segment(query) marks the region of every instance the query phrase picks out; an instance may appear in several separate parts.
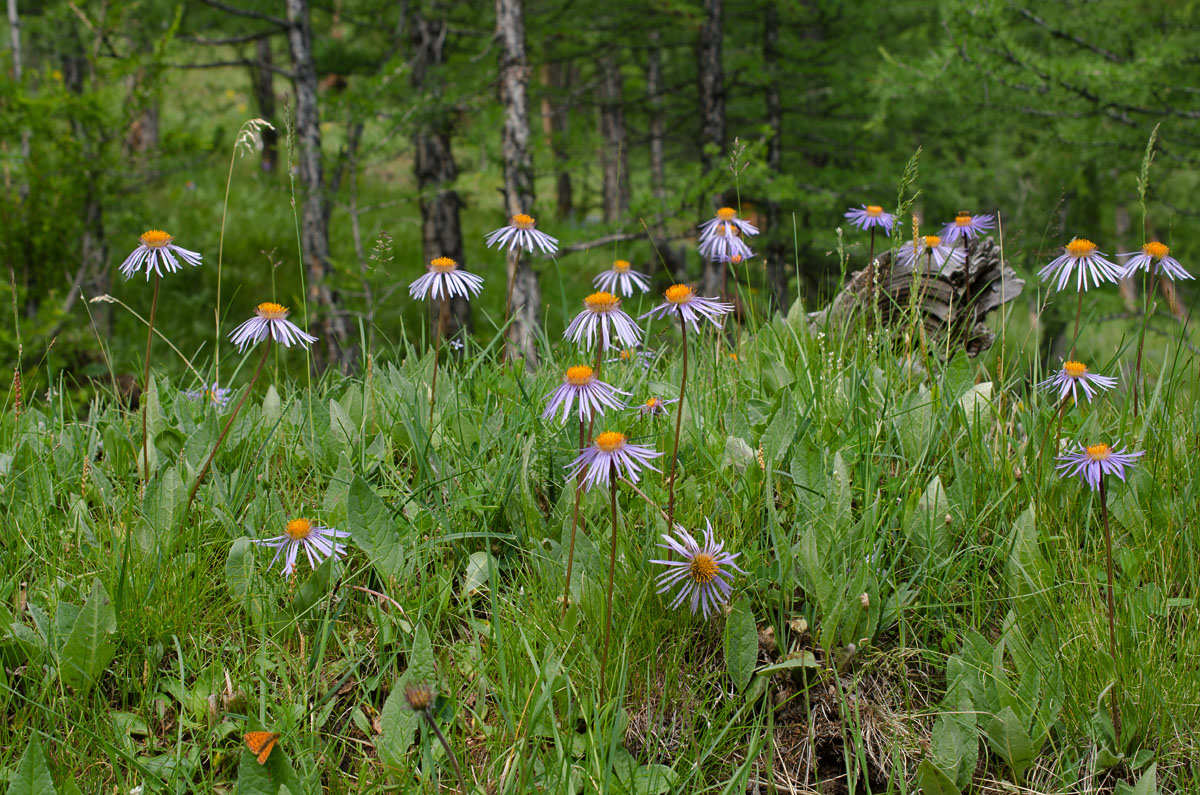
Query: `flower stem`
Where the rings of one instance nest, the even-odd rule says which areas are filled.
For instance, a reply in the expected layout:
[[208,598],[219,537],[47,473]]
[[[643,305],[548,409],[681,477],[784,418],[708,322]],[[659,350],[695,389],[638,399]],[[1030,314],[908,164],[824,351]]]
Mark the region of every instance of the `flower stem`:
[[516,252],[511,272],[509,275],[506,294],[504,324],[502,328],[502,333],[505,338],[503,349],[501,363],[507,362],[509,345],[507,341],[509,330],[509,325],[511,314],[511,305],[515,282],[518,272],[521,253],[521,247],[517,246]]
[[154,279],[154,285],[152,301],[149,317],[144,369],[143,392],[141,403],[143,461],[143,483],[148,482],[150,477],[148,455],[147,414],[151,351],[160,284],[160,276],[156,271]]
[[458,780],[460,788],[460,792],[465,795],[469,792],[456,756],[449,744],[437,725],[432,714],[432,710],[428,708],[422,711],[425,718],[446,752]]
[[618,474],[615,464],[610,464],[610,503],[612,526],[612,532],[610,558],[610,566],[607,593],[607,602],[605,618],[605,632],[601,663],[600,678],[600,701],[604,700],[607,661],[611,631],[611,619],[617,539],[617,486]]
[[[577,530],[579,525],[579,517],[581,497],[581,490],[583,473],[582,470],[577,476],[574,500],[572,527],[569,548],[563,599],[560,618],[565,618],[570,598],[570,584],[573,567],[573,562]],[[579,448],[581,453],[586,443],[585,436],[585,423],[581,416],[579,424]]]
[[270,351],[273,338],[268,335],[264,347],[264,353],[257,366],[249,383],[226,423],[219,437],[210,453],[189,493],[183,514],[183,521],[186,521],[191,505],[198,490],[208,472],[214,458],[259,376],[267,360]]
[[1082,308],[1082,299],[1083,289],[1078,290],[1077,310],[1075,324],[1070,353],[1068,359],[1074,359],[1079,332],[1080,320]]
[[1115,608],[1112,542],[1108,515],[1106,489],[1103,470],[1100,471],[1099,486],[1101,512],[1104,530],[1107,562],[1107,604],[1109,617],[1110,651],[1114,668],[1114,683],[1111,693],[1111,715],[1118,747],[1121,742],[1121,724],[1118,699],[1119,681]]
[[1138,415],[1139,398],[1141,390],[1141,379],[1140,375],[1141,369],[1145,334],[1151,310],[1151,301],[1155,286],[1155,264],[1152,260],[1149,271],[1149,285],[1144,280],[1143,287],[1146,297],[1143,321],[1140,329],[1136,361],[1135,376],[1133,384],[1133,415],[1136,419]]
[[668,527],[668,533],[673,526],[675,499],[675,489],[678,449],[685,392],[688,370],[688,351],[686,329],[686,321],[683,316],[682,309],[677,309],[681,325],[682,343],[683,351],[680,390],[676,408],[676,422],[668,490],[669,491],[667,515]]
[[431,438],[433,433],[434,409],[436,401],[436,390],[442,330],[446,320],[448,306],[450,298],[444,291],[437,320],[433,343],[435,358],[431,385],[429,431]]

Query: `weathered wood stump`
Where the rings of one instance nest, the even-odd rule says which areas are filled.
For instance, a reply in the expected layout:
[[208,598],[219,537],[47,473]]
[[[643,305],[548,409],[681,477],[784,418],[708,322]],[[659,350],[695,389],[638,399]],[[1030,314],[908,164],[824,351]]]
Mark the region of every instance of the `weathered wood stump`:
[[991,237],[971,242],[969,262],[948,262],[940,269],[935,265],[930,270],[923,255],[910,264],[892,263],[890,250],[876,258],[880,276],[876,280],[870,267],[853,273],[845,286],[824,309],[807,314],[808,322],[818,327],[855,321],[873,322],[872,297],[877,301],[880,320],[886,328],[896,325],[908,310],[911,299],[918,303],[927,338],[937,340],[939,351],[963,349],[972,357],[991,347],[996,335],[986,324],[987,316],[1004,304],[1012,301],[1021,294],[1024,283],[1001,259],[999,246]]

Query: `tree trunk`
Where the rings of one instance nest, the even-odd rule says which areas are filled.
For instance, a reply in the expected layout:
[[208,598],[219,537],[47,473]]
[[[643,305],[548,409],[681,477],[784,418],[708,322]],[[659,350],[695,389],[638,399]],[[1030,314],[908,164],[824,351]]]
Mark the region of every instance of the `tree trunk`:
[[324,346],[324,357],[318,348],[313,350],[319,368],[338,362],[343,371],[349,371],[356,354],[349,345],[345,321],[339,311],[338,302],[328,283],[330,270],[329,255],[328,218],[324,185],[318,101],[318,84],[312,50],[308,0],[286,0],[288,41],[293,67],[293,79],[296,98],[295,131],[299,143],[298,172],[304,187],[301,236],[301,246],[307,274],[307,298],[316,308],[318,333]]
[[[259,116],[274,125],[275,121],[275,94],[273,84],[271,39],[265,37],[256,41],[256,64],[250,67],[250,76]],[[262,143],[260,167],[263,172],[269,173],[274,172],[277,164],[277,151],[278,131],[272,128],[264,128],[260,131]]]
[[[779,55],[778,51],[779,17],[775,2],[767,2],[764,11],[763,57],[767,80],[765,88],[765,99],[768,125],[771,131],[767,153],[767,164],[770,174],[782,176],[782,109],[778,70]],[[763,232],[766,239],[764,257],[768,286],[775,308],[784,313],[790,307],[788,292],[788,272],[780,206],[777,201],[768,200],[766,204],[766,228]]]
[[625,122],[621,104],[623,88],[623,80],[618,63],[609,53],[599,60],[600,78],[599,92],[600,130],[604,146],[602,150],[604,220],[613,223],[628,211],[630,197],[628,157]]
[[[453,187],[458,175],[452,151],[453,113],[443,105],[438,70],[444,65],[445,19],[427,19],[417,13],[412,16],[412,36],[414,55],[412,62],[412,83],[428,113],[418,120],[413,134],[414,173],[418,181],[424,261],[447,256],[465,267],[460,219],[461,200]],[[470,327],[469,302],[457,295],[452,299],[441,334],[447,339]],[[442,299],[430,299],[431,323],[441,322]]]
[[[659,31],[655,30],[648,34],[648,47],[645,78],[649,113],[649,143],[651,188],[656,204],[656,215],[658,219],[652,229],[663,264],[671,279],[676,282],[686,282],[686,258],[680,248],[674,246],[666,239],[661,221],[667,214],[666,200],[665,153],[665,124],[662,93],[661,38]],[[656,258],[651,261],[649,272],[652,279],[656,274],[660,262]]]
[[[16,0],[7,0],[7,14],[10,30],[10,39],[13,83],[19,88],[22,80],[23,68],[20,30],[21,24]],[[28,161],[30,157],[30,131],[24,127],[21,132],[20,146],[21,168],[23,172],[28,168]],[[29,193],[29,184],[23,173],[19,183],[18,192],[23,204]]]
[[[502,139],[506,204],[509,216],[532,210],[534,199],[533,174],[530,146],[531,139],[526,88],[528,76],[525,52],[522,0],[495,0],[497,28],[496,34],[501,44],[499,60],[500,98],[504,108]],[[533,270],[527,253],[520,257],[513,253],[508,257],[508,271],[512,286],[512,320],[507,333],[508,356],[524,356],[527,370],[533,370],[537,363],[536,337],[541,299],[537,275]]]
[[573,80],[574,68],[571,62],[556,62],[544,64],[542,72],[543,83],[547,89],[543,102],[543,132],[554,159],[556,191],[557,219],[567,219],[573,214],[573,189],[568,165],[569,155],[565,139],[568,131],[570,106],[569,93]]
[[[725,99],[723,79],[722,48],[723,27],[722,22],[723,0],[705,0],[705,18],[700,35],[698,58],[699,89],[701,120],[701,161],[703,172],[707,175],[714,167],[712,151],[723,152],[725,135]],[[705,294],[713,295],[719,292],[726,263],[706,261],[704,265],[702,289]]]

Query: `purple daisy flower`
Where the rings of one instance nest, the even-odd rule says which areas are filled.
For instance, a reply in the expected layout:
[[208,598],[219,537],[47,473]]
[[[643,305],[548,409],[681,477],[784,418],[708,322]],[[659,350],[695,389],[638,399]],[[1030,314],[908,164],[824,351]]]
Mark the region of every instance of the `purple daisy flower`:
[[1070,279],[1072,272],[1077,270],[1077,290],[1087,291],[1089,278],[1097,288],[1102,282],[1116,282],[1123,276],[1123,269],[1106,259],[1095,244],[1086,239],[1075,238],[1064,247],[1064,253],[1052,261],[1037,273],[1045,282],[1057,279],[1057,291],[1063,291]]
[[600,337],[602,349],[606,350],[614,346],[610,338],[615,337],[623,346],[634,347],[640,345],[641,330],[629,315],[620,308],[621,300],[610,292],[599,291],[584,298],[584,310],[574,318],[565,331],[563,336],[590,350],[597,336]]
[[699,225],[700,233],[699,240],[703,242],[715,236],[733,236],[739,234],[745,236],[756,236],[760,231],[753,225],[739,217],[736,209],[729,207],[723,207],[717,210],[713,218]]
[[231,333],[230,338],[240,352],[269,337],[288,348],[295,342],[306,350],[317,338],[308,334],[287,319],[290,310],[275,302],[263,302],[256,307],[256,316],[240,325]]
[[639,318],[639,320],[649,317],[656,319],[678,315],[686,322],[691,322],[694,331],[699,332],[698,319],[702,317],[707,319],[720,329],[721,323],[718,318],[732,311],[734,305],[721,302],[716,299],[697,296],[692,288],[683,284],[677,284],[668,288],[663,294],[665,301]]
[[579,403],[578,415],[581,421],[603,413],[606,407],[618,411],[625,406],[618,396],[629,394],[599,380],[592,367],[584,365],[568,367],[563,377],[562,383],[546,396],[549,401],[542,417],[551,418],[560,406],[564,409],[561,418],[565,421],[576,399]]
[[753,253],[739,235],[736,228],[731,225],[718,225],[709,237],[700,239],[698,249],[700,255],[709,260],[722,262],[739,261],[753,257]]
[[651,369],[654,358],[654,353],[648,350],[639,350],[635,348],[623,348],[616,356],[605,359],[603,363],[614,364],[626,364],[635,362],[645,369]]
[[640,417],[653,417],[666,416],[668,413],[666,406],[672,404],[677,403],[679,399],[673,399],[665,400],[652,395],[644,402],[639,405],[635,408]]
[[485,242],[490,249],[496,243],[501,250],[506,247],[510,250],[520,247],[529,252],[533,252],[535,245],[547,254],[554,254],[558,251],[557,239],[535,229],[536,221],[533,217],[523,213],[519,213],[511,217],[511,223],[492,232],[487,236]]
[[669,606],[673,610],[688,601],[693,616],[700,609],[705,619],[716,613],[721,605],[727,603],[731,591],[732,571],[746,573],[733,562],[741,553],[730,554],[724,551],[724,542],[717,542],[707,517],[703,547],[681,526],[676,525],[677,540],[666,534],[661,537],[666,543],[657,546],[678,553],[684,560],[653,560],[649,562],[666,566],[667,570],[657,576],[658,593],[665,593],[677,585],[683,585]]
[[882,228],[889,237],[895,224],[895,216],[884,211],[882,206],[876,205],[862,205],[860,209],[851,208],[843,215],[853,225],[864,231],[874,228]]
[[629,443],[625,434],[613,431],[606,431],[597,435],[591,444],[567,467],[569,471],[567,477],[571,479],[584,472],[581,485],[588,490],[597,485],[609,485],[610,476],[623,476],[631,482],[639,482],[638,473],[643,467],[660,471],[648,462],[662,454],[647,446]]
[[252,539],[253,543],[274,548],[278,550],[267,569],[272,568],[281,555],[286,551],[283,570],[284,577],[294,572],[298,552],[302,547],[313,570],[317,569],[322,562],[332,556],[342,558],[345,554],[345,546],[337,542],[338,538],[348,537],[350,533],[312,524],[310,520],[303,518],[289,520],[282,535],[266,539]]
[[1144,455],[1144,451],[1126,452],[1112,448],[1107,444],[1097,444],[1084,447],[1079,451],[1056,457],[1063,462],[1055,468],[1063,471],[1062,477],[1078,475],[1093,490],[1099,489],[1102,475],[1115,475],[1123,481],[1125,480],[1125,468],[1135,465],[1137,459]]
[[478,295],[481,291],[483,278],[458,268],[458,264],[452,259],[445,257],[439,257],[432,260],[429,264],[427,272],[412,282],[409,288],[410,296],[415,299],[425,300],[429,297],[437,299],[441,296],[450,297],[460,295],[469,301],[471,294]]
[[605,271],[596,276],[593,283],[595,288],[615,294],[619,288],[622,295],[629,297],[633,295],[633,288],[637,287],[643,293],[650,289],[650,284],[648,278],[645,274],[631,270],[631,263],[625,260],[615,260],[610,270]]
[[1180,264],[1177,260],[1169,256],[1169,248],[1160,242],[1152,241],[1143,246],[1141,251],[1117,255],[1121,257],[1131,257],[1124,264],[1124,276],[1128,277],[1140,269],[1155,273],[1163,273],[1172,280],[1193,278]]
[[231,390],[227,388],[221,388],[215,382],[210,385],[205,385],[202,389],[194,390],[189,390],[184,392],[185,397],[194,400],[204,399],[208,402],[221,408],[226,407],[230,399]]
[[1086,365],[1074,360],[1064,362],[1061,370],[1052,377],[1038,384],[1038,388],[1048,390],[1059,390],[1058,400],[1062,401],[1069,393],[1074,401],[1078,401],[1077,388],[1081,388],[1089,402],[1101,390],[1106,390],[1115,387],[1117,383],[1117,378],[1089,373]]
[[995,226],[995,216],[988,214],[975,215],[965,212],[959,212],[954,220],[943,227],[939,235],[947,243],[952,245],[960,239],[974,239]]
[[151,229],[139,236],[139,244],[120,266],[121,273],[128,279],[144,267],[147,281],[152,271],[161,277],[163,267],[169,273],[174,273],[182,268],[176,256],[193,267],[201,264],[202,255],[196,252],[184,249],[173,244],[174,237],[162,230]]
[[964,262],[965,256],[962,250],[946,244],[940,236],[932,235],[917,237],[915,248],[913,244],[908,242],[902,244],[897,255],[897,260],[899,264],[906,266],[912,265],[914,260],[925,262],[932,253],[932,264],[936,266],[939,272],[943,269],[947,261],[956,264]]

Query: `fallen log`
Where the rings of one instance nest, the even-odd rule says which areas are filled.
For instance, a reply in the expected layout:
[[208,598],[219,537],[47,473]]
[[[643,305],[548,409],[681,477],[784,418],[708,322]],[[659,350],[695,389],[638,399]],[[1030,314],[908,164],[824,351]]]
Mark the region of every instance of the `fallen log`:
[[992,238],[987,238],[970,243],[969,275],[966,262],[947,261],[941,269],[935,265],[930,269],[924,256],[908,264],[893,263],[890,250],[875,258],[879,275],[876,279],[871,267],[853,273],[843,289],[823,309],[806,314],[811,326],[818,328],[858,321],[873,323],[872,297],[878,307],[878,314],[885,327],[898,326],[909,310],[910,302],[917,303],[928,340],[937,340],[936,348],[941,351],[963,349],[972,357],[991,347],[996,335],[986,324],[987,315],[1021,295],[1024,283],[1009,266],[1001,261],[1000,248]]

